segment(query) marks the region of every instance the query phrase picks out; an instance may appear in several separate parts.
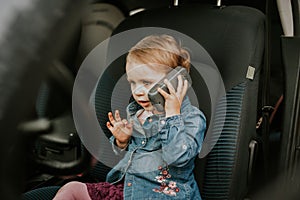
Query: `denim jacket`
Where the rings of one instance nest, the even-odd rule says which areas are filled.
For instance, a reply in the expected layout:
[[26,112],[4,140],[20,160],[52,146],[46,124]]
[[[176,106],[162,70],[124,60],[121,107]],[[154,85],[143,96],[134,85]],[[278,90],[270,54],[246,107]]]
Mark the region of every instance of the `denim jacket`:
[[[192,105],[186,96],[181,107],[181,114],[167,118],[163,115],[153,115],[147,118],[142,126],[137,117],[137,112],[141,107],[135,102],[130,103],[127,108],[128,120],[133,120],[134,125],[133,133],[123,159],[107,174],[107,182],[116,183],[124,179],[124,199],[136,200],[145,199],[191,199],[195,200],[201,199],[198,187],[193,174],[195,156],[200,152],[206,127],[206,120],[204,114],[197,108]],[[120,150],[113,144],[113,149],[117,154]],[[113,136],[109,139],[114,143],[115,138]]]

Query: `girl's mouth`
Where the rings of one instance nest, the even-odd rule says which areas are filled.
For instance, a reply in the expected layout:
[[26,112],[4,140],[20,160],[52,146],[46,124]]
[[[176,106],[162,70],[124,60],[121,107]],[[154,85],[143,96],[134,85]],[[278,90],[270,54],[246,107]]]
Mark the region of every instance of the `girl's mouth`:
[[150,104],[150,102],[148,101],[138,101],[139,104],[143,107],[148,107]]

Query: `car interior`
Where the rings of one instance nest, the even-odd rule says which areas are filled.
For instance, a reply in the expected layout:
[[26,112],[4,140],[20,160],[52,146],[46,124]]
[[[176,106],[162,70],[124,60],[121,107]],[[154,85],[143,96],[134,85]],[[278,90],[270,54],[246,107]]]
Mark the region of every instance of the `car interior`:
[[[202,199],[296,199],[299,195],[299,144],[300,138],[299,127],[300,19],[300,0],[257,1],[237,0],[216,1],[198,0],[97,0],[86,2],[78,0],[61,2],[56,0],[51,3],[40,0],[29,3],[31,7],[24,8],[11,24],[8,32],[1,43],[7,53],[0,53],[0,59],[4,70],[0,74],[0,90],[3,97],[0,103],[0,126],[3,131],[3,144],[0,148],[2,157],[1,172],[1,199],[52,199],[61,186],[71,181],[92,182],[104,181],[107,174],[115,162],[114,153],[107,139],[112,135],[105,125],[108,112],[117,109],[122,109],[121,114],[125,117],[124,109],[131,100],[129,85],[124,80],[126,55],[129,49],[143,37],[154,34],[169,34],[177,38],[191,51],[191,78],[193,83],[188,95],[194,99],[193,103],[203,111],[207,119],[207,129],[201,152],[195,162],[194,173]],[[93,130],[94,125],[98,127],[103,134]]]

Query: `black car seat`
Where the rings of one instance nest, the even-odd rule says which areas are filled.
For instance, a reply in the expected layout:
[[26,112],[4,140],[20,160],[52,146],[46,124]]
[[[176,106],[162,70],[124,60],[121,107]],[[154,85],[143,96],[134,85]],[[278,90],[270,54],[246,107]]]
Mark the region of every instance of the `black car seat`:
[[[208,119],[209,130],[200,155],[205,157],[197,160],[194,171],[203,199],[243,199],[248,192],[257,141],[253,139],[257,137],[256,130],[257,106],[259,91],[259,83],[264,47],[264,15],[259,11],[249,7],[239,6],[217,7],[195,4],[149,10],[143,11],[124,20],[115,30],[114,34],[140,27],[158,27],[160,31],[156,32],[155,28],[151,31],[146,31],[136,37],[132,44],[134,44],[146,35],[161,33],[161,28],[163,28],[184,34],[199,43],[205,50],[199,52],[192,46],[187,45],[192,53],[192,63],[191,76],[193,80],[193,88],[198,98],[198,103]],[[110,65],[107,69],[103,70],[104,75],[99,82],[95,97],[95,102],[97,117],[103,130],[107,119],[107,112],[112,110],[111,101],[112,89],[124,73],[125,56],[121,56]],[[216,64],[223,80],[226,93],[216,101],[210,98],[210,85],[206,85],[205,76],[198,72],[197,63],[203,64],[207,67]],[[108,169],[102,170],[103,163],[99,162],[93,170],[94,175],[102,181],[101,175],[105,175]],[[119,44],[111,44],[110,53],[115,49]],[[99,95],[104,91],[106,95]],[[205,152],[209,151],[207,156]]]
[[[207,117],[213,116],[211,131],[202,148],[210,148],[209,144],[217,142],[205,159],[198,159],[195,170],[195,174],[204,199],[240,199],[246,196],[251,178],[258,142],[253,139],[257,137],[256,128],[257,105],[259,92],[259,76],[262,65],[264,46],[264,15],[256,9],[240,6],[231,6],[220,8],[195,4],[169,8],[164,8],[144,11],[126,19],[115,30],[114,34],[140,27],[160,27],[174,30],[186,34],[201,44],[208,52],[216,64],[224,82],[226,93],[219,101],[216,106],[216,111],[211,111],[213,99],[209,99],[209,91],[203,84],[203,78],[197,74],[197,70],[194,65],[191,71],[193,82],[193,88],[199,96],[199,107],[203,110]],[[106,96],[111,97],[111,91],[124,72],[124,56],[114,62],[104,73],[104,78],[99,81],[103,84],[98,89],[99,94],[105,92]],[[96,94],[96,107],[100,124],[105,125],[107,112],[111,111],[111,100],[106,100]],[[193,47],[188,46],[192,53],[192,63],[204,63],[208,65],[212,65],[202,52],[195,52]],[[148,30],[138,34],[132,42],[132,45],[147,35],[163,33],[164,31]],[[110,45],[112,52],[119,47],[120,43]],[[225,109],[226,113],[220,112]],[[225,123],[223,127],[219,124]],[[182,40],[183,44],[187,41]]]

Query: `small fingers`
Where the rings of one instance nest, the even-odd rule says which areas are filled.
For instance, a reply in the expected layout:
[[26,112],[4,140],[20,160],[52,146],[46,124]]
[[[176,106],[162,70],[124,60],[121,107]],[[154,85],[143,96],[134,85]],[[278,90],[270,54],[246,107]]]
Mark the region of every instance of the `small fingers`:
[[169,90],[170,94],[175,94],[175,92],[176,92],[174,88],[170,82],[170,80],[169,82],[166,78],[164,81],[164,82],[167,86]]
[[120,114],[118,109],[117,111],[116,109],[115,114],[115,120],[118,122],[122,121],[121,120]]
[[121,129],[120,124],[116,123],[115,126],[112,126],[110,122],[107,122],[106,125],[108,129],[112,132],[116,132],[118,130],[119,131],[120,127]]
[[110,122],[107,122],[106,125],[110,132],[116,137],[117,137],[117,136],[121,130],[120,127],[114,126],[112,126]]
[[122,122],[125,128],[128,124],[128,121],[125,119],[123,119]]
[[177,93],[181,93],[184,85],[183,84],[183,79],[181,75],[179,75],[178,78],[178,84],[177,89]]
[[186,94],[188,89],[188,81],[186,80],[184,80],[183,85],[181,91],[177,91],[177,96],[181,102],[182,102],[182,101]]
[[189,87],[188,83],[189,84],[187,80],[184,80],[183,89],[182,88],[182,93],[185,95],[188,89],[188,85]]
[[108,129],[112,132],[113,132],[113,127],[110,122],[106,122],[106,125]]
[[115,123],[114,125],[110,124],[112,123],[108,121],[107,123],[106,121],[106,125],[108,129],[112,132],[116,132],[121,131],[118,129],[121,129],[125,127],[129,129],[131,129],[133,126],[133,121],[129,121],[131,122],[129,124],[128,121],[125,119],[121,120],[123,121],[118,122],[114,121]]
[[158,88],[157,91],[166,99],[167,98],[169,94],[160,88]]
[[133,127],[133,123],[134,123],[132,119],[130,119],[129,124],[127,120],[126,121],[126,125],[125,123],[126,128],[131,129]]
[[108,117],[110,124],[110,125],[114,126],[115,122],[115,120],[112,113],[110,112],[108,113]]

